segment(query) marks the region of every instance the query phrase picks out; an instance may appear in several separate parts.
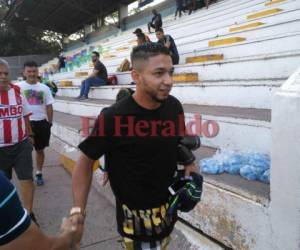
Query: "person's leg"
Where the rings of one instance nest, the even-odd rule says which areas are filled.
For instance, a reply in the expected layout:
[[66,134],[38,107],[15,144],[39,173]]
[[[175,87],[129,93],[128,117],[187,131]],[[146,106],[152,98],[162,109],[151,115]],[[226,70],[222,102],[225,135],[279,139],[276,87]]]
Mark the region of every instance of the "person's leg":
[[33,211],[33,207],[34,191],[34,187],[33,180],[20,180],[20,192],[24,206],[27,210],[30,215]]
[[44,163],[45,157],[44,150],[39,150],[37,151],[36,152],[36,163],[37,167],[36,165],[38,171],[42,171],[42,170]]
[[40,186],[44,184],[43,176],[42,172],[45,158],[45,155],[44,150],[37,150],[36,153],[36,165],[37,169],[36,174],[36,183],[39,187]]
[[79,98],[83,96],[84,94],[85,84],[86,80],[83,80],[81,84],[80,93]]
[[210,0],[205,0],[205,3],[207,10],[210,3]]
[[182,6],[180,6],[179,9],[179,19],[182,15]]
[[15,159],[14,166],[15,171],[20,183],[20,192],[21,196],[24,206],[28,211],[30,213],[32,213],[33,209],[34,190],[33,179],[33,171],[32,150],[33,150],[32,146],[28,140],[25,140],[18,145],[16,150],[15,151],[16,155]]
[[149,33],[153,33],[150,31],[150,27],[154,29],[155,31],[157,27],[156,28],[155,24],[151,23],[148,24],[151,26],[147,29],[149,29]]
[[192,10],[195,11],[196,9],[196,0],[192,0]]
[[6,177],[10,180],[12,179],[12,169],[14,160],[14,156],[10,154],[12,146],[7,146],[9,147],[4,147],[0,148],[0,171],[2,171]]
[[190,2],[188,6],[189,13],[188,14],[189,16],[192,12],[192,3]]
[[86,98],[88,98],[89,90],[90,92],[90,87],[95,86],[102,86],[106,84],[106,83],[103,79],[99,78],[90,78],[86,79],[85,83],[85,87],[83,96]]
[[44,164],[45,158],[45,154],[44,149],[49,146],[50,137],[51,133],[51,127],[47,120],[42,120],[40,121],[34,122],[33,131],[35,135],[34,138],[35,142],[34,146],[36,153],[36,165],[37,169],[36,174],[36,184],[39,186],[44,184],[44,182],[42,172]]

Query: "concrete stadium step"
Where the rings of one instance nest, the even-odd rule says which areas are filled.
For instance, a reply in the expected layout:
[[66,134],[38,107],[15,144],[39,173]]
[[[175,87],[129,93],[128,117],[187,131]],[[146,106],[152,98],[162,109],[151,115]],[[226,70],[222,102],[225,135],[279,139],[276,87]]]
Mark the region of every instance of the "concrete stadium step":
[[[276,36],[277,32],[281,33],[280,29],[284,31],[285,34],[286,30],[293,31],[299,31],[298,27],[292,22],[296,21],[290,17],[291,15],[281,15],[281,18],[277,16],[276,20],[277,24],[274,24],[274,20],[271,24],[265,25],[265,27],[261,27],[258,29],[263,31],[264,37],[268,34],[272,34],[272,36]],[[186,52],[192,53],[190,44],[193,43],[193,48],[198,47],[197,49],[199,49],[203,46],[207,47],[207,41],[201,41],[201,37],[203,34],[207,34],[207,32],[202,32],[201,34],[197,33],[195,35],[197,42],[193,40],[192,36],[186,36],[182,39],[186,40],[186,42],[179,38],[177,42],[179,48],[179,52],[183,51],[183,53],[188,53]],[[107,59],[102,60],[107,66],[110,72],[114,72],[124,58],[129,56],[129,51],[125,52],[118,52],[115,58]],[[227,26],[220,34],[214,28],[210,32],[212,37],[218,36],[222,37],[222,33],[229,35]],[[242,31],[247,34],[247,36],[251,38],[251,31]],[[258,39],[257,30],[251,30],[254,32],[256,39]],[[292,14],[296,17],[299,10]],[[190,29],[185,28],[185,33]],[[183,62],[185,58],[181,58],[181,62]],[[267,32],[262,30],[267,28]],[[289,27],[285,27],[284,25],[289,25]],[[194,27],[189,30],[195,30]],[[281,28],[276,27],[279,25]],[[246,51],[252,51],[251,49]],[[190,51],[185,51],[188,49]]]
[[[185,64],[186,58],[204,55],[219,54],[223,54],[224,58],[222,59],[233,59],[247,57],[259,56],[271,54],[276,53],[287,53],[287,52],[299,49],[300,37],[300,31],[298,32],[285,32],[284,34],[268,36],[260,38],[249,39],[244,42],[236,44],[229,45],[218,47],[208,47],[201,49],[194,47],[194,42],[189,42],[184,46],[187,48],[180,48],[180,64]],[[129,58],[129,51],[128,53],[118,54],[118,57],[110,60],[105,60],[103,61],[108,68],[110,72],[114,72],[124,59],[125,58]],[[86,64],[77,69],[74,70],[74,72],[79,71],[90,71],[91,69],[89,64]],[[61,73],[51,77],[51,78],[58,79],[65,78],[65,75],[74,76],[70,73]],[[278,44],[284,44],[287,46],[278,46]],[[299,13],[300,16],[300,10]]]
[[[247,1],[244,5],[236,2],[230,5],[229,3],[224,4],[224,6],[220,6],[217,11],[215,7],[214,13],[210,13],[213,11],[212,9],[202,9],[193,14],[192,16],[186,17],[187,22],[183,16],[179,21],[174,21],[165,25],[164,28],[166,32],[171,32],[172,36],[177,40],[181,38],[183,33],[186,34],[186,32],[192,32],[190,35],[196,32],[199,34],[203,34],[205,30],[209,25],[213,24],[217,24],[218,26],[213,28],[215,29],[218,27],[227,27],[223,24],[229,25],[240,22],[245,21],[245,15],[250,12],[265,9],[264,1]],[[127,34],[120,35],[125,39],[112,39],[107,45],[112,48],[116,48],[124,44],[124,40],[131,38],[132,40],[132,31]],[[222,22],[218,22],[215,18],[222,18]],[[150,35],[150,38],[156,40],[155,35]],[[195,26],[196,23],[200,23],[204,25],[199,25]],[[141,27],[147,31],[146,26]],[[194,28],[189,30],[189,25]],[[224,15],[226,15],[226,20],[224,20]],[[213,15],[215,13],[218,15]]]
[[[236,150],[248,150],[253,149],[269,153],[271,140],[270,135],[270,123],[271,117],[270,110],[264,109],[252,109],[216,106],[216,107],[201,105],[183,105],[186,119],[186,123],[188,130],[198,134],[202,136],[202,144],[211,147],[224,149],[224,148]],[[54,111],[66,113],[70,115],[77,116],[78,122],[82,122],[79,117],[96,117],[104,107],[110,106],[113,102],[112,100],[100,100],[92,99],[85,101],[77,101],[72,98],[65,98],[58,97],[54,105]],[[260,140],[252,140],[257,137]]]
[[[202,55],[213,54],[223,54],[225,59],[233,59],[254,56],[270,55],[274,53],[285,53],[290,51],[299,49],[300,37],[300,31],[291,33],[287,32],[276,36],[267,36],[262,38],[256,39],[249,39],[242,43],[225,46],[214,48],[213,47],[209,48],[199,49],[195,48],[192,52],[190,48],[185,50],[181,50],[180,61],[183,62],[188,57],[198,56]],[[280,44],[284,44],[287,46],[277,46]],[[191,42],[190,45],[194,45]]]
[[[109,47],[114,46],[123,46],[125,40],[131,41],[135,36],[131,33],[136,29],[134,28],[129,30],[128,30],[121,33],[121,35],[115,37],[111,37],[107,39],[100,40],[96,42],[90,44],[89,46],[96,46],[100,45]],[[235,2],[233,1],[220,1],[217,3],[212,5],[208,10],[204,9],[201,9],[194,13],[193,17],[199,16],[198,15],[202,16],[207,14],[214,10],[217,5],[221,10],[222,4],[226,3],[227,4],[230,2]],[[164,22],[165,24],[164,26],[167,31],[169,25],[175,25],[181,23],[185,18],[186,17],[182,17],[180,20],[176,21],[173,20],[173,15],[168,16],[163,19],[169,20],[171,16],[172,21],[170,22]],[[72,53],[80,51],[80,49],[78,50],[79,49],[68,52],[67,55],[73,54]],[[143,25],[139,27],[141,28],[145,31],[148,29],[145,27],[147,26]],[[84,47],[88,49],[88,46]],[[149,35],[153,37],[155,36],[151,35]]]
[[[261,21],[265,22],[263,27],[259,26],[251,29],[251,33],[249,30],[243,30],[238,32],[239,36],[245,37],[242,35],[246,33],[246,41],[251,40],[261,40],[260,35],[261,33],[265,37],[282,35],[286,34],[287,29],[290,33],[299,31],[297,19],[300,15],[300,9],[292,10],[287,14],[282,13],[282,14],[275,18],[271,17],[265,18]],[[233,28],[232,23],[240,24],[237,22],[231,21],[230,25],[221,26],[218,30],[215,26],[211,28],[206,26],[206,30],[199,32],[195,29],[195,24],[190,27],[184,27],[184,32],[178,31],[181,35],[183,33],[186,35],[183,37],[176,37],[176,33],[171,35],[175,38],[177,46],[179,50],[180,54],[183,53],[192,52],[190,44],[193,44],[192,48],[200,50],[207,47],[208,41],[218,37],[218,39],[224,38],[232,36],[229,31],[230,26]],[[107,66],[119,64],[121,59],[119,58],[129,57],[130,49],[126,51],[115,53],[112,48],[111,54],[113,54],[117,57],[112,58],[103,60]],[[117,63],[112,63],[116,61],[117,59]],[[224,22],[218,22],[222,24]],[[193,32],[190,35],[189,32]]]
[[[256,79],[287,79],[295,70],[298,64],[300,55],[300,50],[263,55],[244,57],[242,58],[226,59],[222,61],[214,62],[199,63],[176,65],[175,68],[175,73],[198,73],[200,81],[238,81]],[[114,73],[117,77],[119,84],[128,84],[132,82],[130,72],[118,72]],[[75,72],[65,72],[67,73],[62,73],[51,76],[50,79],[55,81],[62,80],[73,80]],[[109,74],[113,74],[110,70]]]
[[[284,80],[285,79],[271,79],[269,80],[256,80],[234,81],[207,81],[202,83],[180,84],[174,84],[171,93],[173,95],[177,98],[184,104],[206,105],[217,106],[225,106],[247,108],[270,109],[271,105],[271,95],[277,90]],[[89,96],[96,99],[114,100],[119,90],[124,87],[129,87],[135,89],[135,85],[116,85],[112,86],[92,87],[90,91]],[[57,96],[62,97],[75,97],[79,96],[80,89],[78,85],[71,87],[59,87],[58,89]]]
[[[241,24],[249,22],[246,18],[247,14],[251,13],[252,9],[255,12],[265,8],[264,4],[259,4],[261,5],[260,9],[255,8],[256,6],[255,4],[253,8],[245,8],[245,6],[241,13],[230,9],[229,13],[225,21],[223,11],[215,18],[211,18],[207,20],[197,19],[183,25],[182,21],[175,25],[171,31],[166,26],[165,31],[170,33],[175,39],[179,48],[181,44],[184,44],[188,36],[188,40],[193,39],[203,40],[202,36],[203,37],[207,37],[210,33],[208,32],[211,31],[212,37],[217,36],[228,33],[228,26],[232,26],[234,24]],[[288,1],[282,8],[286,7],[281,16],[275,18],[270,17],[269,19],[265,18],[267,25],[274,20],[278,23],[279,22],[290,21],[296,18],[292,18],[298,15],[290,13],[288,15],[283,13],[289,12],[295,9],[297,5],[292,1]],[[122,40],[120,44],[111,42],[108,47],[113,51],[124,44],[124,41],[130,38],[125,36]],[[154,35],[150,36],[151,39],[156,40]],[[214,19],[221,18],[221,22]],[[204,25],[194,25],[199,23]],[[181,35],[184,34],[184,36]],[[131,37],[132,40],[132,34]]]
[[[176,34],[171,34],[176,38],[177,38],[176,41],[177,39],[180,46],[180,37],[177,37]],[[196,26],[192,25],[193,29],[190,29],[191,30],[194,32],[195,32],[195,27]],[[185,31],[184,33],[186,34],[186,33],[189,29],[187,29],[186,26],[184,27]],[[197,33],[195,34],[200,34],[198,33],[202,34],[206,32],[201,31],[200,33],[200,31]],[[123,45],[124,47],[124,39],[126,40],[125,36],[122,40]],[[215,29],[216,27],[213,30],[215,35],[216,32]],[[215,23],[219,24],[220,22],[212,22]],[[222,19],[224,19],[223,15],[222,14]],[[238,21],[235,21],[235,23],[238,23]],[[204,27],[207,27],[207,25],[204,25]],[[183,32],[179,32],[180,35]],[[118,43],[116,46],[119,47]],[[230,18],[228,19],[232,21],[231,19]],[[234,13],[236,12],[232,12],[230,13]],[[289,16],[291,15],[287,15],[285,16]],[[112,47],[110,46],[110,48],[114,48]],[[232,22],[229,24],[231,25]],[[291,4],[290,1],[289,4]],[[292,4],[294,4],[293,1]],[[223,25],[223,22],[221,22],[222,23]],[[202,27],[201,25],[200,27]],[[223,27],[225,27],[224,25]],[[185,37],[186,39],[186,36]],[[104,45],[105,47],[105,44]]]
[[[202,199],[193,212],[187,213],[180,213],[179,216],[203,232],[208,235],[214,235],[214,238],[236,249],[247,249],[248,245],[246,239],[253,238],[259,241],[265,240],[256,226],[264,226],[266,221],[268,221],[269,192],[269,186],[258,182],[248,181],[238,176],[232,176],[225,174],[216,176],[208,175],[204,175],[204,189]],[[62,158],[74,163],[78,158],[80,153],[77,147],[78,143],[83,139],[80,135],[80,121],[71,115],[55,112],[55,121],[53,126],[51,144],[56,151],[59,152]],[[106,197],[110,200],[112,200],[111,192],[109,187],[101,188],[100,182],[101,176],[101,170],[96,170],[94,174],[94,186]],[[203,158],[211,156],[215,152],[215,148],[201,147],[196,153],[197,157],[197,161]],[[248,219],[255,218],[256,223]],[[245,236],[243,232],[248,232]],[[231,236],[234,231],[234,237]]]
[[292,52],[273,53],[273,54],[253,56],[240,58],[231,59],[215,62],[199,63],[179,65],[175,66],[175,73],[189,72],[198,73],[199,75],[200,81],[208,81],[215,80],[222,81],[239,80],[264,79],[276,78],[279,79],[287,79],[297,68],[300,56],[300,50],[296,50]]

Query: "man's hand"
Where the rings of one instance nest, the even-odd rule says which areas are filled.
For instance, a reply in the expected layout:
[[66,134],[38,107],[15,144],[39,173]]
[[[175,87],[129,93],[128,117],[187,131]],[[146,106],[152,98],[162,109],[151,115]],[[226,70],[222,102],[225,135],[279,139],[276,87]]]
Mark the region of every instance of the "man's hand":
[[70,217],[69,219],[73,228],[74,226],[76,229],[75,234],[74,232],[73,240],[74,244],[77,248],[79,247],[82,236],[83,235],[84,217],[82,214],[75,214],[71,216]]
[[78,225],[72,222],[71,218],[63,218],[61,226],[62,234],[63,235],[64,235],[69,238],[69,243],[70,249],[75,249],[76,241],[76,234],[79,227]]
[[199,173],[199,169],[196,165],[194,161],[193,163],[192,163],[189,165],[184,166],[185,170],[185,174],[186,178],[188,175],[189,177],[191,172],[198,173]]

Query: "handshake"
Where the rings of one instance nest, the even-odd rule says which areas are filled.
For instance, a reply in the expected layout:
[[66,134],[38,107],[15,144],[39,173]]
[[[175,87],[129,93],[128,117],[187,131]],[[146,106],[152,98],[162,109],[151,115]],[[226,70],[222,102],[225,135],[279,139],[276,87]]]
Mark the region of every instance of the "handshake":
[[51,246],[51,250],[71,250],[78,249],[83,232],[83,230],[84,216],[78,213],[72,215],[68,218],[63,218],[61,226],[61,233],[58,237],[54,237]]

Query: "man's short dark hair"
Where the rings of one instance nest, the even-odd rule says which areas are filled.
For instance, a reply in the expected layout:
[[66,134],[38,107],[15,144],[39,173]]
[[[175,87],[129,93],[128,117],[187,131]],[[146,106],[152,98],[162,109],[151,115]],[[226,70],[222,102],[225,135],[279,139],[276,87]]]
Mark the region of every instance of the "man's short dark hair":
[[24,68],[27,67],[38,67],[38,64],[34,61],[26,61],[24,64]]
[[156,28],[155,31],[156,32],[160,32],[164,33],[164,32],[163,28],[159,27],[160,28]]
[[141,34],[142,32],[143,31],[139,28],[138,28],[132,33],[137,34]]
[[97,51],[93,51],[92,54],[95,54],[99,59],[100,55]]
[[136,66],[136,62],[139,61],[146,61],[151,57],[157,56],[162,54],[163,55],[170,55],[169,49],[164,46],[164,45],[157,43],[149,43],[151,42],[147,43],[134,47],[131,53],[131,62],[134,69]]

